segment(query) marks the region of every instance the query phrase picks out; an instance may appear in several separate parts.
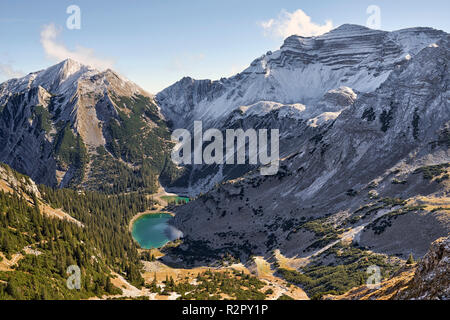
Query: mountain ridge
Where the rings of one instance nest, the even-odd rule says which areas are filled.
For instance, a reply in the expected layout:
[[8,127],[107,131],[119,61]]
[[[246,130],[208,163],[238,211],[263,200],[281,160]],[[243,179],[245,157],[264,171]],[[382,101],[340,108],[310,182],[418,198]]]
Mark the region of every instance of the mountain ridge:
[[[219,181],[195,200],[177,210],[173,224],[186,235],[185,244],[177,250],[183,254],[194,251],[200,243],[214,251],[220,248],[233,254],[235,247],[244,248],[238,255],[242,259],[254,256],[272,257],[274,249],[289,258],[321,265],[333,251],[333,247],[346,240],[351,248],[359,248],[404,259],[412,252],[416,258],[424,255],[431,242],[449,233],[449,172],[450,162],[448,129],[450,121],[448,61],[450,57],[448,34],[426,46],[390,71],[386,79],[374,92],[358,92],[357,98],[341,109],[338,116],[314,128],[300,121],[290,129],[288,139],[280,140],[280,170],[275,177],[263,177],[251,168],[239,178]],[[270,113],[255,120],[251,117],[240,123],[262,125],[283,125],[285,121],[269,122],[277,113]],[[331,244],[331,248],[323,252],[318,249]],[[200,223],[204,228],[195,228]]]
[[[298,103],[307,104],[318,100],[328,91],[343,86],[351,87],[352,89],[365,92],[372,91],[387,78],[386,68],[392,70],[392,65],[403,63],[407,54],[414,55],[421,49],[443,37],[445,32],[427,28],[413,28],[390,32],[375,30],[357,26],[359,31],[364,30],[364,33],[350,34],[346,33],[350,25],[344,25],[321,36],[309,37],[290,36],[286,39],[280,50],[268,53],[256,59],[242,72],[232,77],[214,81],[185,78],[157,94],[156,98],[166,116],[174,122],[175,127],[183,126],[189,128],[189,114],[186,122],[181,122],[175,116],[185,116],[185,112],[191,112],[194,119],[213,123],[217,118],[224,117],[239,106],[253,104],[263,100],[281,103]],[[352,70],[353,66],[373,72],[372,79],[360,72]],[[416,41],[409,42],[404,38],[405,34],[417,34]],[[338,67],[347,71],[335,72]],[[342,50],[341,59],[336,50]],[[318,61],[317,67],[311,67],[315,65],[312,61]],[[288,69],[281,71],[286,63]],[[369,82],[364,85],[358,84],[364,81]],[[336,46],[335,41],[342,42]],[[365,32],[373,36],[367,37]],[[354,57],[348,60],[351,54]],[[384,59],[377,61],[379,57]],[[321,52],[321,56],[316,55]],[[341,62],[335,60],[339,58]]]
[[[120,188],[135,190],[139,188],[156,189],[158,184],[157,178],[164,168],[171,164],[167,161],[171,143],[165,120],[151,96],[138,86],[111,70],[100,71],[70,59],[67,59],[47,69],[32,73],[20,79],[13,79],[0,84],[0,135],[2,143],[0,160],[10,165],[15,169],[27,174],[40,183],[62,187],[82,185],[94,189],[98,186],[103,166],[113,166],[112,172],[106,173],[110,178],[102,188],[111,189],[117,188],[116,175],[124,175],[135,182],[128,182]],[[150,177],[140,177],[140,170],[145,170]],[[152,150],[154,154],[144,154],[142,150]]]
[[[44,70],[0,84],[0,161],[50,187],[32,185],[48,204],[63,208],[87,228],[67,224],[81,239],[86,231],[99,244],[113,269],[101,271],[102,286],[85,290],[90,294],[108,292],[110,270],[126,273],[130,281],[143,284],[137,268],[140,257],[129,233],[127,223],[137,211],[145,212],[153,203],[147,195],[155,193],[160,182],[193,197],[188,204],[174,208],[176,214],[171,223],[185,235],[180,244],[163,247],[160,262],[191,267],[238,261],[257,270],[262,265],[278,276],[301,287],[313,298],[332,293],[338,295],[365,282],[368,267],[378,266],[385,277],[395,274],[409,256],[421,259],[433,241],[450,233],[450,178],[449,34],[429,28],[413,28],[389,32],[352,25],[344,25],[326,34],[316,37],[288,37],[279,51],[269,52],[253,61],[246,70],[232,77],[215,81],[185,78],[153,97],[111,70],[101,72],[69,59]],[[280,168],[275,176],[261,176],[257,166],[198,166],[178,168],[170,161],[171,141],[170,128],[190,128],[194,120],[204,120],[204,129],[216,126],[220,129],[280,129]],[[22,238],[7,227],[17,222],[10,218],[3,228],[16,243],[14,250],[6,250],[8,254],[20,252]],[[26,229],[26,219],[34,220],[41,213],[29,207],[20,227]],[[19,196],[0,193],[13,209],[19,201]],[[64,243],[68,237],[66,227],[56,233]],[[133,263],[127,265],[117,261],[129,253]],[[29,225],[38,239],[40,224]],[[50,263],[65,272],[49,253]],[[54,276],[63,285],[62,274]],[[89,267],[90,259],[80,259]],[[417,288],[424,284],[418,278]],[[38,250],[48,250],[38,244]]]
[[[442,31],[429,28],[411,28],[390,32],[370,29],[355,25],[344,25],[323,35],[314,37],[291,36],[286,39],[280,50],[274,52],[270,51],[253,61],[249,67],[235,76],[214,81],[208,80],[196,80],[186,77],[156,95],[156,102],[161,106],[161,111],[170,122],[173,129],[180,128],[192,130],[193,121],[203,121],[203,129],[216,128],[222,131],[231,127],[280,129],[281,134],[280,145],[281,159],[295,153],[294,139],[310,139],[321,134],[319,127],[328,126],[361,95],[372,93],[389,79],[390,75],[400,69],[424,49],[430,46],[438,48],[438,43],[447,41],[448,34]],[[169,188],[174,192],[184,193],[193,196],[206,192],[219,183],[237,178],[244,173],[254,169],[253,166],[234,168],[223,166],[210,167],[200,166],[186,166],[185,173]],[[281,118],[280,114],[291,115]],[[309,129],[313,125],[317,129]],[[274,108],[268,106],[283,106]]]

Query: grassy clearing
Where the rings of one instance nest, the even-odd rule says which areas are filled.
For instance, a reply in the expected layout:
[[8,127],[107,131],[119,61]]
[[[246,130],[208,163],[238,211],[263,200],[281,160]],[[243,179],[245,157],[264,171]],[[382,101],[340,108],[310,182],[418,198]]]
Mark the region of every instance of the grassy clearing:
[[179,300],[220,300],[224,299],[239,300],[262,300],[266,299],[266,294],[263,289],[267,285],[257,278],[246,273],[233,270],[222,272],[208,271],[198,274],[195,280],[195,285],[190,281],[188,277],[182,281],[175,281],[171,276],[167,276],[163,282],[165,286],[161,289],[155,276],[152,282],[145,287],[152,292],[162,296],[168,296],[174,292],[180,295]]
[[180,205],[184,204],[189,203],[190,199],[186,197],[174,196],[162,196],[161,199],[165,201],[170,205]]

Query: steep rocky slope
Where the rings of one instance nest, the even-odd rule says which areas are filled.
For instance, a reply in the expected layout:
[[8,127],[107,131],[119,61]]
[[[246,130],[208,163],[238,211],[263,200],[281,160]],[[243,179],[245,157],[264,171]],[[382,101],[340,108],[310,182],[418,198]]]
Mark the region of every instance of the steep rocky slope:
[[185,247],[188,251],[202,242],[203,247],[233,251],[240,247],[241,257],[253,255],[270,255],[273,249],[280,249],[283,254],[289,257],[307,258],[315,254],[317,250],[345,236],[358,246],[378,252],[405,258],[411,253],[418,258],[425,254],[431,242],[448,234],[450,230],[449,207],[449,171],[450,167],[449,138],[450,115],[448,62],[450,57],[448,36],[443,36],[441,40],[420,50],[390,71],[386,79],[375,91],[359,94],[357,99],[334,119],[314,128],[315,134],[310,138],[302,132],[291,140],[291,154],[284,156],[278,175],[270,177],[259,176],[259,171],[253,171],[238,179],[223,184],[178,210],[174,223],[187,237]]
[[237,108],[254,104],[260,101],[272,101],[284,104],[302,103],[311,107],[321,99],[328,91],[345,86],[361,92],[371,92],[384,82],[392,71],[427,46],[445,37],[444,32],[426,28],[416,28],[390,32],[378,31],[355,25],[344,25],[324,35],[310,38],[292,36],[286,39],[280,50],[268,53],[257,59],[243,72],[230,78],[214,81],[185,78],[155,96],[164,113],[174,122],[175,127],[189,128],[194,120],[201,120],[214,123],[226,117]]
[[449,278],[450,266],[449,262],[450,256],[450,237],[438,239],[434,242],[426,255],[415,265],[407,265],[394,276],[380,283],[380,287],[372,289],[366,286],[362,286],[351,290],[345,294],[340,296],[331,296],[325,297],[325,299],[340,300],[437,300],[446,300],[450,299],[450,282]]
[[[171,120],[173,127],[191,129],[195,120],[202,120],[204,129],[212,127],[222,130],[234,127],[280,129],[280,145],[281,159],[295,152],[304,141],[322,134],[318,127],[328,125],[334,120],[360,96],[373,92],[389,79],[391,74],[409,65],[411,59],[424,49],[446,39],[447,33],[429,28],[414,28],[390,32],[375,30],[355,25],[344,25],[322,36],[308,38],[297,36],[292,36],[286,39],[280,50],[268,53],[257,59],[244,71],[230,78],[214,81],[185,78],[156,95],[156,99],[166,117]],[[227,166],[188,166],[186,174],[174,184],[173,190],[193,195],[208,191],[217,183],[238,177],[254,168],[253,166],[242,166],[238,168],[231,168]],[[369,103],[378,103],[372,108],[380,108],[381,101],[373,100]],[[372,114],[369,108],[364,115],[368,118],[372,119]],[[388,119],[391,115],[387,113],[384,118]],[[413,119],[405,119],[411,124]]]
[[101,72],[69,59],[45,70],[30,74],[20,79],[13,79],[0,85],[0,161],[7,163],[17,170],[32,177],[36,182],[54,186],[82,186],[94,189],[100,188],[105,191],[121,191],[140,188],[154,189],[157,177],[166,165],[166,154],[171,147],[170,138],[165,122],[151,96],[134,84],[110,70]]
[[78,221],[62,210],[53,208],[44,201],[38,187],[33,180],[32,180],[27,176],[21,174],[13,170],[8,166],[0,162],[0,192],[4,192],[8,194],[15,194],[25,199],[30,206],[38,206],[40,211],[44,216],[58,219],[70,222],[82,227],[84,227],[82,223]]
[[398,293],[394,298],[397,299],[409,299],[426,300],[433,299],[450,300],[450,279],[449,275],[450,271],[450,265],[449,261],[450,257],[450,237],[439,239],[433,243],[429,251],[423,259],[418,264],[414,277],[405,290]]

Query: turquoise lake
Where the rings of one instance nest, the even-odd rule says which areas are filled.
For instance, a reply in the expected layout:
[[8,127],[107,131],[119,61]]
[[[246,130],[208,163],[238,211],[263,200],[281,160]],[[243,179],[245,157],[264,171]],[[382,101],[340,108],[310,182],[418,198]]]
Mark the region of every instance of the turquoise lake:
[[160,248],[169,242],[178,239],[182,237],[182,233],[167,222],[174,217],[168,214],[149,214],[141,217],[135,221],[132,227],[132,237],[138,242],[141,247],[145,249]]

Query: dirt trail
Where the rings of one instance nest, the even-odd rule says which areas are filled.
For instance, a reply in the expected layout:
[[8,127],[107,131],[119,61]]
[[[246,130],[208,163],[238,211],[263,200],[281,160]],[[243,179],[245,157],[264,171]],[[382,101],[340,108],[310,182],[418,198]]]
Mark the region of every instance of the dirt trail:
[[[114,272],[111,272],[114,278],[110,281],[113,285],[122,290],[122,294],[118,295],[110,296],[104,296],[101,298],[102,300],[114,298],[118,298],[122,299],[142,297],[147,297],[151,300],[176,300],[180,295],[173,293],[169,296],[159,296],[155,293],[153,293],[148,289],[144,288],[140,289],[137,288],[131,284],[124,278],[120,275]],[[94,297],[89,300],[101,300],[97,297]],[[164,287],[164,284],[159,286]]]
[[14,271],[14,269],[12,267],[16,265],[23,257],[23,255],[19,253],[12,255],[12,256],[11,260],[6,259],[6,258],[3,253],[0,252],[0,256],[4,259],[0,262],[0,271]]

